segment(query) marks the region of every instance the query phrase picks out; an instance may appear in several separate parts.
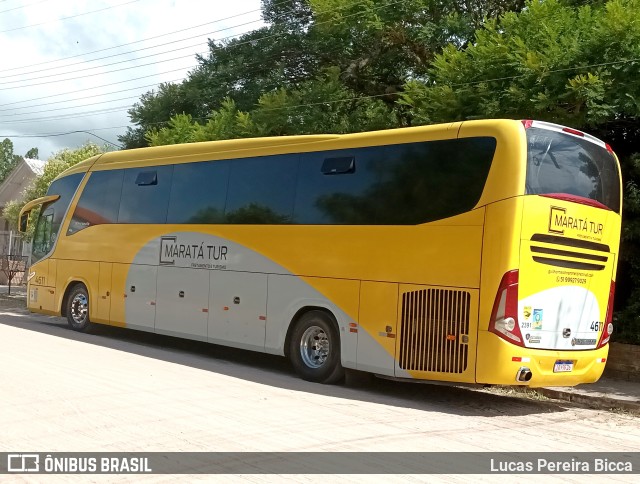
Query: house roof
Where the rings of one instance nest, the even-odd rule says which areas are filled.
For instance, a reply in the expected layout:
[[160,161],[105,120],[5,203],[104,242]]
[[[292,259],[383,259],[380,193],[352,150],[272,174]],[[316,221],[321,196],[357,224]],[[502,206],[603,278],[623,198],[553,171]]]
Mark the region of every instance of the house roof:
[[43,174],[46,161],[42,160],[28,158],[24,158],[24,161],[28,166],[34,174],[38,175],[38,176]]
[[18,163],[15,167],[0,184],[0,208],[5,206],[9,201],[21,199],[24,190],[35,177],[42,175],[46,162],[41,160],[33,159],[25,159]]

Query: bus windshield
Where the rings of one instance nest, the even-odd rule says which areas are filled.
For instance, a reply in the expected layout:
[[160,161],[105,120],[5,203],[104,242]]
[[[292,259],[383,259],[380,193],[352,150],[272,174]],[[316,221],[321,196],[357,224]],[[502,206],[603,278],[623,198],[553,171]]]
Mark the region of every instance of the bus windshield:
[[567,194],[594,200],[616,212],[620,211],[620,182],[615,158],[606,148],[588,140],[553,130],[531,127],[526,130],[528,150],[527,161],[526,194]]
[[65,214],[76,190],[84,174],[79,173],[67,176],[54,181],[48,190],[47,195],[57,194],[61,197],[53,202],[42,207],[37,223],[32,246],[32,263],[38,261],[48,254],[53,247],[57,238]]

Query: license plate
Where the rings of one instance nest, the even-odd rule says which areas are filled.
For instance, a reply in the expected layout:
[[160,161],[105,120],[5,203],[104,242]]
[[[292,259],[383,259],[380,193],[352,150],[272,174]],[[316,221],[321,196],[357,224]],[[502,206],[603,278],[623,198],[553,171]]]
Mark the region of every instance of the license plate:
[[554,373],[563,372],[569,372],[573,371],[573,362],[571,361],[556,361],[554,365]]

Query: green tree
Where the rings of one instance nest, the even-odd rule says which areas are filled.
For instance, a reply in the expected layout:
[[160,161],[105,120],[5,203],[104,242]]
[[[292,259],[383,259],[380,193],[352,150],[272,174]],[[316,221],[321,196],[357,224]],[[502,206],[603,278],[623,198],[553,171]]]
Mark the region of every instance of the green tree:
[[13,144],[10,139],[6,138],[0,143],[0,182],[2,182],[7,176],[15,167],[21,159],[21,157],[14,154],[13,149]]
[[403,100],[410,106],[415,121],[419,123],[502,116],[531,117],[584,127],[598,127],[620,118],[635,117],[638,112],[638,63],[632,60],[640,57],[640,27],[631,12],[638,12],[638,0],[614,0],[601,7],[569,7],[555,0],[532,2],[521,14],[507,13],[499,20],[494,20],[477,32],[476,41],[463,50],[450,46],[435,58],[428,80],[415,80],[407,83]]
[[340,133],[389,128],[396,126],[396,118],[382,100],[363,97],[347,88],[340,80],[337,68],[331,68],[317,79],[302,83],[298,89],[288,90],[284,88],[261,96],[255,108],[249,112],[240,111],[233,100],[226,99],[219,110],[212,112],[207,123],[202,124],[196,121],[188,114],[177,115],[170,120],[167,126],[159,130],[153,129],[147,133],[146,138],[151,146],[180,143],[262,136],[274,136],[325,133],[329,132]]
[[25,158],[34,159],[38,159],[39,155],[39,151],[38,148],[31,148],[30,151],[29,149],[25,155]]
[[136,148],[147,146],[145,139],[145,133],[151,129],[159,129],[166,125],[171,117],[185,112],[198,114],[199,96],[193,94],[193,90],[185,83],[180,84],[170,83],[161,83],[156,91],[151,91],[142,95],[139,102],[135,103],[128,112],[132,123],[139,125],[133,128],[128,127],[126,133],[118,137],[119,141],[127,148]]
[[234,101],[226,98],[220,109],[212,112],[207,122],[202,124],[194,121],[191,115],[183,114],[172,117],[167,124],[167,126],[160,129],[151,129],[145,136],[150,146],[155,146],[171,144],[227,139],[255,136],[259,134],[249,114],[238,110]]

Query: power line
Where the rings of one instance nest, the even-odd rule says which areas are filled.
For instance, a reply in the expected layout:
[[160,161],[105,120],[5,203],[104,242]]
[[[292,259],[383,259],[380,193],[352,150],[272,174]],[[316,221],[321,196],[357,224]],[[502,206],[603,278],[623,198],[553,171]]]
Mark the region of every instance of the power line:
[[[128,62],[132,62],[141,59],[160,55],[190,48],[196,47],[200,44],[197,44],[150,55],[128,60],[119,61],[114,63],[77,70],[64,73],[54,74],[32,78],[1,82],[0,85],[9,84],[21,83],[32,80],[38,80],[43,78],[61,76],[67,74],[72,74],[76,72],[83,72],[87,70],[95,69]],[[201,34],[203,35],[194,36],[176,41],[166,43],[131,51],[128,53],[136,52],[184,41],[194,38],[209,34]],[[42,85],[45,83],[33,83],[33,84],[0,88],[0,90],[5,90]],[[215,31],[210,33],[216,33],[247,25],[258,21],[252,21]],[[200,53],[190,54],[186,56],[158,61],[158,63],[176,60],[206,53],[201,51]],[[20,74],[13,74],[6,76],[0,76],[0,79],[25,75],[36,72],[41,73],[42,69],[39,70]],[[48,81],[52,83],[78,79],[86,77],[90,77],[90,75],[71,78]],[[120,53],[95,59],[91,59],[86,62],[90,62],[107,58],[123,55],[127,53]],[[117,72],[121,70],[131,69],[139,67],[144,67],[153,64],[142,64],[144,65],[133,66],[128,68],[116,70],[110,72]],[[85,62],[80,62],[65,66],[55,67],[44,70],[58,69],[75,65],[82,64]],[[238,34],[219,39],[219,41],[230,39],[245,34]],[[229,17],[227,19],[257,11],[255,10]],[[284,13],[277,18],[285,17]],[[284,0],[278,4],[285,4]],[[96,75],[102,75],[103,73],[93,74]],[[226,20],[222,18],[220,21]]]
[[61,133],[51,133],[44,135],[0,135],[0,137],[26,138],[41,137],[51,137],[64,136],[74,134],[84,133],[89,134],[121,150],[122,146],[105,139],[95,134],[90,131],[84,130],[74,130],[70,131]]
[[[52,134],[47,137],[51,137],[64,136],[74,134],[85,133],[93,136],[103,141],[108,144],[113,146],[119,149],[122,149],[122,146],[118,144],[114,143],[87,130],[76,130],[72,131],[61,133]],[[21,137],[19,136],[14,136],[17,137]]]
[[[17,86],[0,88],[1,91],[37,86],[80,79],[132,69],[168,62],[206,53],[207,52],[202,52],[173,58],[135,66],[112,70],[107,72],[91,74],[86,75],[56,80]],[[235,44],[235,46],[239,46],[254,43],[261,40],[264,40],[283,36],[285,34],[279,33],[275,33],[247,41]],[[380,9],[406,2],[407,0],[399,0],[397,1],[382,5],[375,9]],[[359,11],[352,14],[341,17],[346,18],[362,15]],[[328,21],[315,23],[317,25],[321,25],[330,22]],[[10,82],[0,84],[15,83],[20,81],[8,81]],[[183,69],[187,69],[190,67],[197,67],[197,65],[184,67]],[[245,34],[237,34],[239,35],[229,36],[228,38],[239,36]]]
[[26,123],[43,122],[68,119],[79,118],[102,114],[107,114],[125,111],[131,107],[128,105],[116,107],[77,113],[78,114],[71,113],[64,115],[26,119],[22,119],[9,121],[0,121],[0,124],[19,124]]
[[[118,81],[102,85],[79,89],[62,93],[44,96],[37,98],[33,98],[26,100],[2,104],[5,106],[25,102],[44,99],[85,91],[97,89],[114,85],[121,84],[151,77],[156,77],[165,74],[172,73],[178,71],[183,71],[184,67],[171,70],[138,77],[121,81]],[[174,82],[172,81],[165,81],[168,82]],[[158,83],[154,84],[157,85]]]
[[[254,9],[217,20],[200,24],[171,32],[150,37],[110,47],[65,57],[49,61],[10,68],[2,69],[6,72],[34,67],[40,68],[41,66],[49,64],[93,54],[123,47],[167,36],[202,27],[208,25],[218,23],[223,21],[261,11],[261,9]],[[274,5],[284,4],[287,0],[284,0]]]
[[[98,73],[62,79],[24,85],[0,88],[1,91],[23,88],[68,81],[80,79],[97,75],[102,75],[151,65],[178,60],[206,53],[207,52],[200,52],[187,55],[140,65]],[[13,84],[30,80],[40,79],[44,77],[54,77],[67,74],[70,74],[96,68],[104,67],[106,66],[96,66],[91,68],[46,76],[40,76],[36,78],[28,79],[24,79],[17,81],[0,82],[0,84]],[[143,57],[144,58],[184,49],[183,48],[151,55]],[[221,39],[224,40],[244,35],[244,32]],[[108,65],[113,65],[125,62],[131,62],[139,59],[133,59],[128,61],[121,61]],[[273,34],[275,35],[264,37],[267,38],[280,35],[282,34]],[[196,67],[192,65],[184,68]],[[231,28],[222,29],[219,31],[227,30]],[[256,22],[248,22],[247,24]],[[402,0],[403,2],[408,0]]]
[[46,2],[50,0],[40,0],[42,1],[32,3],[27,5],[24,5],[1,11],[0,10],[0,14],[29,7],[35,5],[37,5]]
[[[114,94],[118,94],[124,92],[139,89],[146,89],[150,87],[158,87],[158,82],[153,84],[149,84],[142,86],[103,93],[86,96],[64,100],[37,104],[29,106],[25,106],[10,108],[0,109],[0,112],[7,111],[13,111],[19,109],[24,109],[71,102],[86,99]],[[173,83],[181,81],[185,79],[181,78],[163,82],[167,83]],[[3,104],[5,106],[22,102],[28,102],[26,101],[20,101],[16,102]],[[72,94],[77,91],[66,93],[58,95],[68,94]],[[53,96],[44,96],[48,98]],[[96,89],[94,88],[88,88],[91,89]]]
[[[12,84],[53,77],[61,76],[69,74],[107,67],[124,63],[137,61],[143,59],[201,46],[202,42],[170,50],[129,59],[121,60],[116,62],[64,72],[56,74],[40,75],[35,77],[9,81],[1,81],[0,85]],[[15,77],[38,73],[39,74],[45,71],[59,69],[87,63],[137,52],[173,44],[194,38],[202,37],[208,33],[188,38],[131,51],[75,63],[64,66],[18,74],[13,74],[6,76],[0,76],[0,79]],[[258,22],[259,20],[252,21],[218,30],[210,33],[216,33],[237,28]],[[190,57],[195,54],[190,54],[183,57]],[[54,83],[59,81],[50,81]],[[230,37],[235,37],[236,35]]]
[[[117,72],[149,66],[157,64],[161,62],[168,62],[182,59],[193,56],[195,54],[191,54],[187,56],[182,56],[157,62],[155,62],[113,70],[106,72],[97,73],[80,76],[69,78],[62,79],[54,81],[48,81],[20,86],[8,87],[0,88],[0,91],[3,91],[28,87],[31,87],[51,84],[73,80],[82,79],[90,77],[94,77],[99,75],[103,75],[112,73]],[[184,70],[194,67],[190,65],[174,70]]]
[[[233,29],[255,23],[260,22],[259,19],[210,32],[197,35],[178,40],[155,45],[129,51],[91,59],[89,59],[62,66],[46,68],[17,74],[12,74],[0,76],[0,79],[3,79],[45,72],[74,66],[125,55],[174,44],[224,31]],[[34,78],[20,79],[21,80],[0,82],[0,84],[7,84],[57,76],[104,67],[121,63],[128,62],[178,51],[179,50],[189,49],[200,46],[201,42],[197,44],[186,46],[145,56],[119,61],[114,63],[85,68],[57,74],[52,74],[44,76],[40,75]],[[234,35],[227,38],[231,38],[238,35]]]
[[[120,61],[114,63],[82,69],[75,70],[63,73],[51,74],[46,76],[38,75],[37,77],[10,81],[0,82],[1,85],[20,83],[27,81],[76,73],[77,72],[83,72],[87,70],[100,68],[123,63],[164,54],[199,46],[199,44],[184,47],[150,55],[128,60]],[[105,57],[87,60],[86,62],[90,62],[127,54],[171,44],[207,35],[224,31],[254,23],[258,21],[252,21],[215,31],[205,34],[194,36],[179,40],[135,50],[123,53],[110,55]],[[277,33],[238,43],[234,45],[239,46],[244,45],[261,40],[283,36],[285,34]],[[38,64],[39,69],[36,71],[18,74],[12,74],[5,76],[0,76],[0,79],[25,75],[33,73],[41,73],[44,71],[39,67],[43,64]],[[168,62],[197,55],[204,54],[208,52],[197,52],[197,53],[165,60],[157,61],[157,63]],[[37,83],[24,86],[17,86],[0,88],[2,90],[16,89],[22,87],[28,87],[42,85],[42,83]],[[380,9],[408,1],[409,0],[401,0],[380,6],[375,9]],[[89,76],[82,76],[49,81],[52,83],[89,77]],[[222,41],[245,35],[245,33],[241,33],[218,39],[219,42]],[[85,63],[82,62],[46,69],[44,70],[53,70]],[[360,12],[358,12],[342,17],[345,18],[362,15]],[[148,66],[152,64],[142,64],[144,65],[131,67],[129,68],[142,67]],[[329,21],[315,23],[318,25],[329,23]],[[117,72],[125,69],[120,69],[118,70],[108,71],[110,72]],[[285,17],[285,14],[283,14],[277,18]],[[327,12],[319,12],[323,14]],[[122,44],[126,46],[130,44]],[[346,6],[341,8],[348,8]]]
[[114,143],[104,138],[99,136],[92,132],[87,130],[75,130],[59,133],[51,133],[40,135],[0,135],[0,137],[9,138],[31,138],[52,137],[65,136],[73,134],[85,133],[93,136],[103,141],[108,144],[113,146],[119,149],[123,149],[121,145]]
[[43,25],[49,23],[66,20],[107,10],[123,6],[140,1],[141,0],[131,0],[128,2],[124,3],[107,7],[100,9],[71,16],[62,18],[49,20],[41,23],[24,26],[6,30],[0,31],[0,33],[5,33],[12,32],[29,28]]
[[[18,69],[30,67],[38,65],[39,66],[46,64],[57,62],[86,55],[129,45],[177,33],[210,24],[219,22],[258,11],[261,9],[257,9],[245,12],[214,21],[183,29],[137,41],[112,47],[101,49],[83,54],[80,54],[56,60],[26,66],[7,69],[4,69],[5,72]],[[92,90],[142,79],[179,71],[185,68],[178,68],[156,74],[148,75],[122,81],[114,82],[92,87],[79,89],[72,91],[33,98],[3,104],[3,106],[7,106],[12,105],[55,97],[57,97],[68,94],[73,94],[78,92]],[[219,39],[220,40],[226,40],[243,34],[239,34]],[[185,79],[176,79],[178,80],[164,81],[165,82],[177,82]],[[278,5],[286,3],[286,0],[284,0],[274,5]],[[166,44],[161,44],[157,46],[152,46],[141,50],[160,46]],[[188,40],[199,36],[195,36],[181,40]],[[142,87],[151,87],[158,84],[144,86]],[[28,107],[34,107],[40,105],[34,105],[32,106],[25,106]],[[96,61],[100,59],[92,59]],[[24,88],[28,86],[20,86]],[[136,88],[126,89],[131,90]],[[0,0],[0,2],[7,0]],[[125,90],[115,92],[121,92]]]
[[[44,113],[64,110],[73,109],[77,109],[78,106],[71,106],[69,107],[63,107],[43,110],[37,111],[25,112],[16,114],[0,115],[0,118],[29,115],[34,114]],[[129,97],[114,99],[113,100],[101,101],[93,103],[86,103],[82,106],[91,106],[101,104],[109,103],[119,101],[135,99],[139,99],[139,96],[129,96]]]

